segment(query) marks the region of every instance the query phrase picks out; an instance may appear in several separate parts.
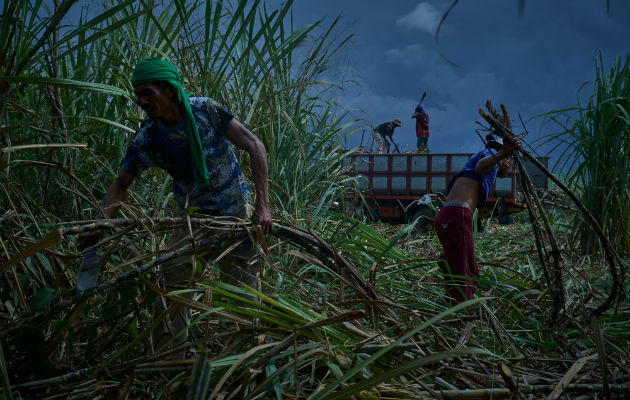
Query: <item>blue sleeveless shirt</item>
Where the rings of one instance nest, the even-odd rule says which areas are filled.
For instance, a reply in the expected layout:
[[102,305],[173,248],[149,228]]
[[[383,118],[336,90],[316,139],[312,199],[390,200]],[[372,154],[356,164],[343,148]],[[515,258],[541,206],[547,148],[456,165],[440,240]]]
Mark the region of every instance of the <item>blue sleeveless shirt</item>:
[[480,190],[480,202],[477,207],[483,207],[487,201],[487,200],[496,180],[498,169],[496,163],[491,170],[481,175],[475,173],[475,168],[478,162],[483,158],[496,153],[495,149],[483,149],[469,159],[465,165],[456,175],[452,177],[447,186],[447,194],[448,194],[457,178],[461,177],[465,177],[474,179],[481,183]]

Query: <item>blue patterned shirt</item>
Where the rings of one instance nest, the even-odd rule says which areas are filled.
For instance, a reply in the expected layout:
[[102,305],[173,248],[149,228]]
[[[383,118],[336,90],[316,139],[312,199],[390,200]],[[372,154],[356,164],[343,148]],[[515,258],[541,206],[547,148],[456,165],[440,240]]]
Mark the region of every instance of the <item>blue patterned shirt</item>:
[[198,129],[206,164],[210,177],[209,186],[202,188],[198,186],[193,176],[191,156],[183,120],[172,126],[166,126],[159,120],[147,120],[143,122],[120,164],[122,170],[135,176],[150,167],[158,167],[169,173],[173,179],[173,193],[179,207],[183,207],[188,194],[188,206],[198,207],[218,215],[233,215],[247,202],[251,189],[245,178],[225,136],[233,115],[217,102],[206,97],[198,98],[191,97],[189,101]]

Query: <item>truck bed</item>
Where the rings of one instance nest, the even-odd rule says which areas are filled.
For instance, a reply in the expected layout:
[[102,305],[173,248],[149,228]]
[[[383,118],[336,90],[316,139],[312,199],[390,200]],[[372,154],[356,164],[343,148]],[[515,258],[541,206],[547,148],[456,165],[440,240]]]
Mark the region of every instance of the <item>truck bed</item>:
[[[343,165],[350,168],[351,174],[359,175],[365,178],[359,180],[359,187],[364,197],[373,205],[373,209],[380,219],[388,220],[395,223],[405,222],[405,208],[415,200],[426,194],[445,194],[447,185],[452,176],[460,170],[474,153],[445,153],[423,154],[417,153],[395,154],[371,153],[354,153],[344,158]],[[486,206],[482,212],[493,208],[498,197],[502,197],[509,212],[519,212],[526,206],[518,201],[518,192],[517,175],[514,170],[506,177],[497,179]],[[547,187],[546,178],[543,183],[539,176],[534,173],[534,181]]]

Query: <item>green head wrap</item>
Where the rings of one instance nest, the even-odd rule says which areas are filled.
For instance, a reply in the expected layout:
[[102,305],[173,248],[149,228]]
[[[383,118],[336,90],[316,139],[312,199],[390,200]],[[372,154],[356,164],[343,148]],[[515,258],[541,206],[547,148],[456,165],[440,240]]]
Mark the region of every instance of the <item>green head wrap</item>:
[[172,85],[175,91],[177,98],[184,108],[184,113],[185,127],[187,134],[193,167],[193,175],[197,184],[203,187],[208,185],[209,179],[209,174],[204,159],[197,126],[194,119],[188,97],[182,85],[178,71],[176,67],[168,61],[158,58],[150,57],[142,60],[136,65],[131,78],[131,82],[134,87],[151,82],[166,81]]

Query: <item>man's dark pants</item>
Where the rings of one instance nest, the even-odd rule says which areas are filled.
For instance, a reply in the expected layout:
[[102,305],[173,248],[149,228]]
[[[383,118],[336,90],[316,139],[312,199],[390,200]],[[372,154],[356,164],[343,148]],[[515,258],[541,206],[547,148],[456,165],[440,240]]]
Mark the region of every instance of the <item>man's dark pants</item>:
[[[252,240],[246,238],[228,254],[222,254],[224,249],[217,250],[209,247],[200,250],[198,257],[203,263],[215,260],[219,255],[223,256],[218,262],[221,272],[221,281],[237,286],[244,284],[253,288],[257,288],[257,274],[259,267],[255,264],[251,265],[246,262],[257,253],[256,247]],[[152,332],[152,336],[155,350],[160,349],[172,339],[174,347],[186,343],[188,336],[187,328],[191,319],[191,311],[189,307],[181,306],[174,309],[156,329]],[[163,288],[168,291],[194,288],[190,281],[193,276],[193,268],[190,255],[184,255],[169,260],[161,265],[160,270],[163,276]],[[190,234],[186,227],[173,231],[167,242],[167,249],[173,250],[190,243]],[[172,301],[165,297],[159,296],[153,304],[154,315],[158,315],[171,305]],[[224,231],[200,227],[195,233],[196,239],[203,239],[212,237]],[[246,204],[234,216],[246,220],[250,219],[253,211],[250,205]],[[185,349],[167,357],[172,360],[183,360],[186,353]],[[183,296],[191,300],[193,293],[188,293]]]
[[479,278],[479,272],[474,253],[474,243],[472,223],[472,212],[466,205],[455,203],[448,203],[438,211],[435,220],[435,229],[443,247],[446,260],[448,265],[442,265],[445,270],[447,293],[455,300],[451,300],[451,305],[457,304],[473,297],[475,291],[479,284],[477,280],[473,281],[467,278]]

